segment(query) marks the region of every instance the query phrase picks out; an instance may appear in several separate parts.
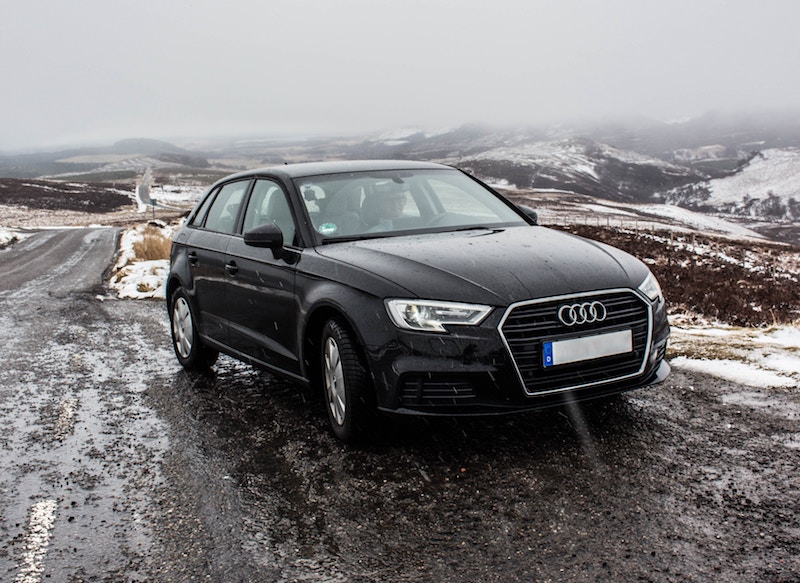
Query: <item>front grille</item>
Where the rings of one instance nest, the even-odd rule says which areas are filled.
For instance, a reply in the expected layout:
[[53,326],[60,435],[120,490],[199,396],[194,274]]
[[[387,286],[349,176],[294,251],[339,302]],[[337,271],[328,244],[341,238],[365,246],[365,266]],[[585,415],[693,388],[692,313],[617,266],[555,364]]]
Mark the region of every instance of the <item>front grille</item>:
[[[520,379],[528,396],[557,392],[620,380],[640,374],[644,370],[650,342],[651,312],[649,305],[639,296],[630,290],[615,290],[574,296],[551,298],[518,304],[509,309],[500,324],[500,332],[513,359]],[[630,353],[551,367],[545,367],[543,363],[543,342],[554,341],[622,330],[632,330],[633,349]],[[606,307],[607,317],[601,322],[565,326],[558,318],[558,310],[562,305],[598,301]]]

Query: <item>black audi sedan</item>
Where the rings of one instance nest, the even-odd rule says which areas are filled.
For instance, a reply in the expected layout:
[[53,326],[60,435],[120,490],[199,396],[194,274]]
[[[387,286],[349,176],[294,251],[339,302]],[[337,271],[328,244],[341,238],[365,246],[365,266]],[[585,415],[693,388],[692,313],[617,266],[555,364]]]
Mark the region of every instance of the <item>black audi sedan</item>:
[[186,370],[211,367],[220,352],[297,381],[321,388],[333,433],[346,442],[360,437],[377,412],[418,415],[486,415],[520,411],[611,395],[664,381],[670,370],[664,358],[669,334],[664,300],[658,283],[643,262],[613,247],[537,225],[534,213],[518,207],[472,176],[450,166],[410,161],[350,161],[286,165],[234,174],[212,185],[174,238],[167,287],[167,304],[175,353]]

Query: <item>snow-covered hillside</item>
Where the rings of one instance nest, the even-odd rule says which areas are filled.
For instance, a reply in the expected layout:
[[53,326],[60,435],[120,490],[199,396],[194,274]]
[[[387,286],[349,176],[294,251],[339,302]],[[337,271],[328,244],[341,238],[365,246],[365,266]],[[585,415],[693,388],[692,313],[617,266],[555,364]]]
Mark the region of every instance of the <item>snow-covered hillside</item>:
[[592,142],[588,140],[569,139],[547,142],[537,142],[508,147],[498,147],[475,155],[462,158],[467,163],[482,160],[504,161],[520,165],[538,165],[563,171],[589,175],[597,179],[602,160],[617,160],[625,163],[645,166],[650,165],[658,167],[665,171],[681,172],[681,170],[663,161],[630,151],[622,151],[607,145]]
[[643,202],[651,200],[659,191],[698,182],[708,177],[691,169],[631,151],[623,150],[587,139],[572,138],[563,140],[496,147],[455,160],[455,164],[490,180],[504,180],[520,188],[546,189],[554,188],[616,201]]
[[[800,149],[770,149],[761,152],[736,174],[708,182],[709,199],[705,203],[718,209],[737,214],[762,215],[800,219]],[[765,212],[756,213],[757,209]]]
[[663,195],[666,201],[678,205],[706,211],[720,212],[743,217],[764,218],[770,220],[794,221],[800,218],[800,150],[796,148],[770,148],[757,153],[734,173],[724,177],[681,186],[668,191]]

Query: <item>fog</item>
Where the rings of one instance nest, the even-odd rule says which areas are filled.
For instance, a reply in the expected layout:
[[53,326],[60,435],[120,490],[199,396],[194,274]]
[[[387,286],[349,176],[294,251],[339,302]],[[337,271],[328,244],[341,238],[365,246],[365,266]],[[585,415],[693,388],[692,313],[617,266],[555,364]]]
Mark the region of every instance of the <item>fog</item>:
[[285,2],[246,0],[114,0],[29,0],[6,8],[0,26],[2,105],[0,116],[0,151],[112,141],[129,137],[180,138],[213,136],[344,133],[412,126],[432,129],[472,122],[528,124],[637,115],[669,120],[698,116],[710,110],[739,111],[794,107],[800,102],[800,35],[796,33],[800,4],[791,0],[702,0],[661,2],[634,0],[496,0],[491,2],[468,0],[294,0]]

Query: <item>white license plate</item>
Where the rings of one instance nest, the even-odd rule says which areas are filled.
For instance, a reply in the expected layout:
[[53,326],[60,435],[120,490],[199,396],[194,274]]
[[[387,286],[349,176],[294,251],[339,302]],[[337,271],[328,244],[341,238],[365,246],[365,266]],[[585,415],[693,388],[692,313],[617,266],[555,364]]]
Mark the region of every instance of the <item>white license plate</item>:
[[544,368],[633,352],[632,330],[625,330],[616,332],[543,343],[543,362]]

